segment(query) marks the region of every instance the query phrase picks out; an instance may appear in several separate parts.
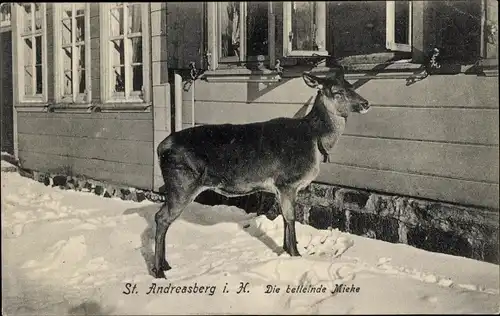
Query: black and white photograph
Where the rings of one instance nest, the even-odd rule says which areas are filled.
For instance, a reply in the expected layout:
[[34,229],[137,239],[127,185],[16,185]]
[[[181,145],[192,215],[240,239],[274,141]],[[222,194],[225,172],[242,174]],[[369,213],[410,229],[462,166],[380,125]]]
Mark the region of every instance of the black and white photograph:
[[438,314],[500,314],[499,187],[499,159],[498,0],[350,1],[120,2],[0,3],[1,201],[1,247],[2,315],[253,315]]

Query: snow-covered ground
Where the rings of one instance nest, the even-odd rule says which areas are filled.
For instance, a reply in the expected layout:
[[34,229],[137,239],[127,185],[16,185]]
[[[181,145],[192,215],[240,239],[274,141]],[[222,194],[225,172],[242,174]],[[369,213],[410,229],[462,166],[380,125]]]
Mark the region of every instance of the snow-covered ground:
[[[167,280],[154,279],[147,271],[153,259],[154,215],[160,205],[147,201],[140,203],[100,197],[87,193],[59,190],[22,177],[15,172],[6,172],[8,164],[2,161],[2,283],[3,311],[6,315],[121,314],[284,314],[429,313],[499,313],[499,266],[464,258],[427,252],[403,244],[392,244],[348,234],[338,231],[319,230],[297,223],[298,247],[303,256],[296,259],[282,253],[283,224],[280,216],[272,222],[263,216],[249,215],[235,207],[218,206],[212,207],[192,203],[171,227],[167,235],[167,258],[173,269],[167,272]],[[302,289],[317,288],[319,293],[286,293],[300,285]],[[343,284],[343,288],[359,288],[358,292],[330,292]],[[159,293],[161,287],[169,287],[164,293]]]

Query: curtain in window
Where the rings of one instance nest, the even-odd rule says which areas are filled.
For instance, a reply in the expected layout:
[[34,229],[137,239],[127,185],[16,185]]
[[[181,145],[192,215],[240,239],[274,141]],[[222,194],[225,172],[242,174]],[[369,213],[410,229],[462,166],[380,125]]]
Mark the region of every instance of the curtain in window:
[[[141,91],[143,78],[142,77],[142,64],[143,60],[142,51],[142,36],[140,36],[131,38],[132,54],[132,91]],[[129,13],[129,25],[130,29],[129,33],[133,34],[142,32],[141,9],[140,3],[135,5],[129,6],[128,15]]]
[[[130,34],[137,33],[142,31],[141,24],[141,5],[134,5],[129,7]],[[133,62],[142,62],[142,46],[141,41],[133,42]]]
[[220,22],[222,31],[221,34],[222,57],[233,56],[239,56],[240,40],[240,15],[239,2],[221,2],[219,5],[221,9],[220,15],[222,20]]

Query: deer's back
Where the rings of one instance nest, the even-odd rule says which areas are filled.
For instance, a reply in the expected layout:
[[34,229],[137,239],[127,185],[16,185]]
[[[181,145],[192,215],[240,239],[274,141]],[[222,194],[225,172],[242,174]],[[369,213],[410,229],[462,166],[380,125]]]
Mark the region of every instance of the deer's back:
[[237,124],[207,125],[182,130],[171,135],[158,146],[158,155],[168,151],[171,155],[178,156],[177,162],[182,161],[186,155],[195,159],[197,165],[203,164],[208,174],[215,182],[223,180],[230,181],[229,179],[244,179],[244,181],[262,181],[271,176],[276,180],[291,181],[295,178],[300,179],[303,173],[307,172],[311,165],[316,163],[316,142],[310,126],[305,119],[278,118],[265,122],[235,125]]

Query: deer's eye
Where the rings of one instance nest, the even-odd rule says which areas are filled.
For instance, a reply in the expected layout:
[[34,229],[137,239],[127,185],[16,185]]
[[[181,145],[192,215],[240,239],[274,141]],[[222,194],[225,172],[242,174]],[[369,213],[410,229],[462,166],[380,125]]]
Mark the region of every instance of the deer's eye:
[[341,100],[343,97],[343,95],[339,92],[337,92],[333,94],[334,99],[337,100]]

